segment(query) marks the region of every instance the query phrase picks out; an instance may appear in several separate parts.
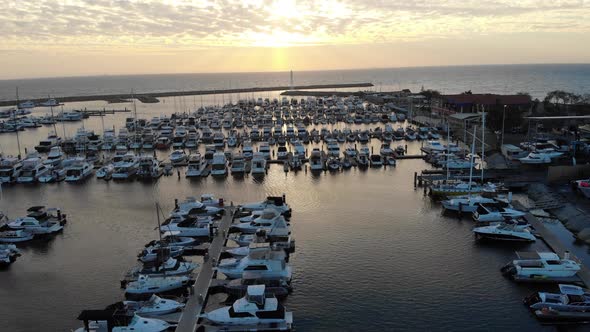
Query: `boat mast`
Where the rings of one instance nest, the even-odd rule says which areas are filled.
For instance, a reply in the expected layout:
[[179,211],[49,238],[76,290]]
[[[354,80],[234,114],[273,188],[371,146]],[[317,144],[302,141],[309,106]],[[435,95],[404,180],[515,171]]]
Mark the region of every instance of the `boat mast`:
[[482,111],[483,109],[482,116],[482,143],[481,160],[480,164],[481,172],[481,182],[483,186],[484,176],[484,167],[483,162],[484,164],[485,150],[485,109],[482,105]]
[[62,117],[61,121],[63,129],[64,137],[64,141],[66,138],[66,133],[64,117],[63,103],[61,106],[61,111]]
[[473,137],[472,142],[471,152],[470,161],[470,172],[469,179],[468,192],[469,196],[471,194],[472,184],[473,171],[474,165],[473,166],[474,160],[475,149],[476,139],[476,131],[477,127],[478,126],[474,125]]
[[[54,115],[53,108],[53,104],[51,103],[50,102],[51,119],[53,124],[54,130],[55,135],[57,136],[56,121]],[[50,97],[48,94],[48,99],[50,99]],[[65,137],[64,138],[65,140]]]
[[13,113],[13,118],[16,134],[17,143],[18,149],[18,159],[21,159],[21,151],[19,135],[18,130],[19,132],[18,126],[16,120],[16,113],[18,112],[19,106],[19,100],[18,87],[16,87],[16,108]]
[[446,166],[446,179],[448,183],[450,175],[449,165],[450,147],[450,127],[447,122],[447,147]]

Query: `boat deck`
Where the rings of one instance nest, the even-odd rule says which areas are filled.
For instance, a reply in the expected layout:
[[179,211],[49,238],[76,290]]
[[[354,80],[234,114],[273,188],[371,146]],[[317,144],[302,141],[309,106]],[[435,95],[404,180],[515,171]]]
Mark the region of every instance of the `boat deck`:
[[[209,287],[216,272],[212,263],[213,259],[218,261],[222,250],[227,242],[227,236],[229,228],[233,220],[235,210],[233,206],[225,208],[225,213],[218,226],[218,232],[211,242],[208,252],[209,258],[202,266],[198,276],[193,287],[194,290],[187,301],[185,308],[180,317],[176,331],[179,332],[193,332],[196,330],[198,321],[201,313],[206,303]],[[201,302],[199,298],[199,293],[203,297]],[[224,238],[223,234],[227,235]]]
[[[524,217],[525,220],[535,228],[536,236],[540,236],[542,241],[553,251],[561,257],[563,257],[564,252],[568,251],[561,241],[550,230],[545,227],[543,223],[530,213],[527,213]],[[569,280],[556,280],[552,282],[568,282],[582,284],[588,288],[590,285],[590,269],[582,264],[580,271],[577,274],[577,278],[566,278]],[[527,210],[518,202],[516,201],[512,203],[517,210]],[[533,280],[528,279],[519,281],[534,281],[547,282],[547,280]]]

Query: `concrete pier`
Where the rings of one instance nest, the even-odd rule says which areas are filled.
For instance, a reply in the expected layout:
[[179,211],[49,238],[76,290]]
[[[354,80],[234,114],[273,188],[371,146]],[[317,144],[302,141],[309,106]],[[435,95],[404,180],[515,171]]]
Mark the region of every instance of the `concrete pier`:
[[208,254],[209,258],[203,264],[193,287],[194,291],[191,294],[180,318],[176,331],[179,332],[194,332],[197,327],[197,322],[204,307],[207,297],[210,284],[215,272],[213,264],[213,259],[218,262],[222,250],[226,244],[228,231],[233,221],[234,209],[232,206],[225,209],[225,214],[219,223],[217,235],[212,239]]

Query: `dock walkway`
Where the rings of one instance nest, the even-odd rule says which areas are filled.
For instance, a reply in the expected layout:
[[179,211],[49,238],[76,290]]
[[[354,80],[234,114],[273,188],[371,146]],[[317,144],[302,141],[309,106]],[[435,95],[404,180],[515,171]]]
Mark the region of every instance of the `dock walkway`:
[[[530,225],[532,225],[537,233],[541,236],[542,241],[552,250],[561,257],[563,258],[564,252],[568,251],[561,241],[548,229],[544,226],[543,222],[539,221],[535,216],[528,212],[524,217]],[[580,271],[577,274],[586,287],[590,286],[590,269],[582,264]],[[522,210],[527,210],[518,202],[514,202],[513,204],[517,209]]]
[[[194,289],[184,309],[176,330],[178,332],[194,332],[197,326],[197,322],[205,304],[210,284],[215,272],[212,262],[214,258],[218,262],[222,250],[226,244],[228,231],[233,221],[234,210],[232,206],[225,209],[225,213],[218,226],[218,232],[211,242],[208,253],[209,258],[202,266],[194,285]],[[201,302],[199,298],[199,293],[203,297]]]

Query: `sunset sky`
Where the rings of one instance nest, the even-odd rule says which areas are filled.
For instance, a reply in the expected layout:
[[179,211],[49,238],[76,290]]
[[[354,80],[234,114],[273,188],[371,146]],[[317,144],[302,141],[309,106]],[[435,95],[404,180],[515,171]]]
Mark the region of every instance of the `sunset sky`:
[[294,0],[196,1],[174,0],[151,1],[101,0],[8,0],[8,8],[3,6],[3,16],[0,22],[0,79],[31,77],[120,74],[214,72],[339,69],[444,65],[522,63],[573,63],[590,62],[590,1],[476,0],[415,1],[373,0]]

